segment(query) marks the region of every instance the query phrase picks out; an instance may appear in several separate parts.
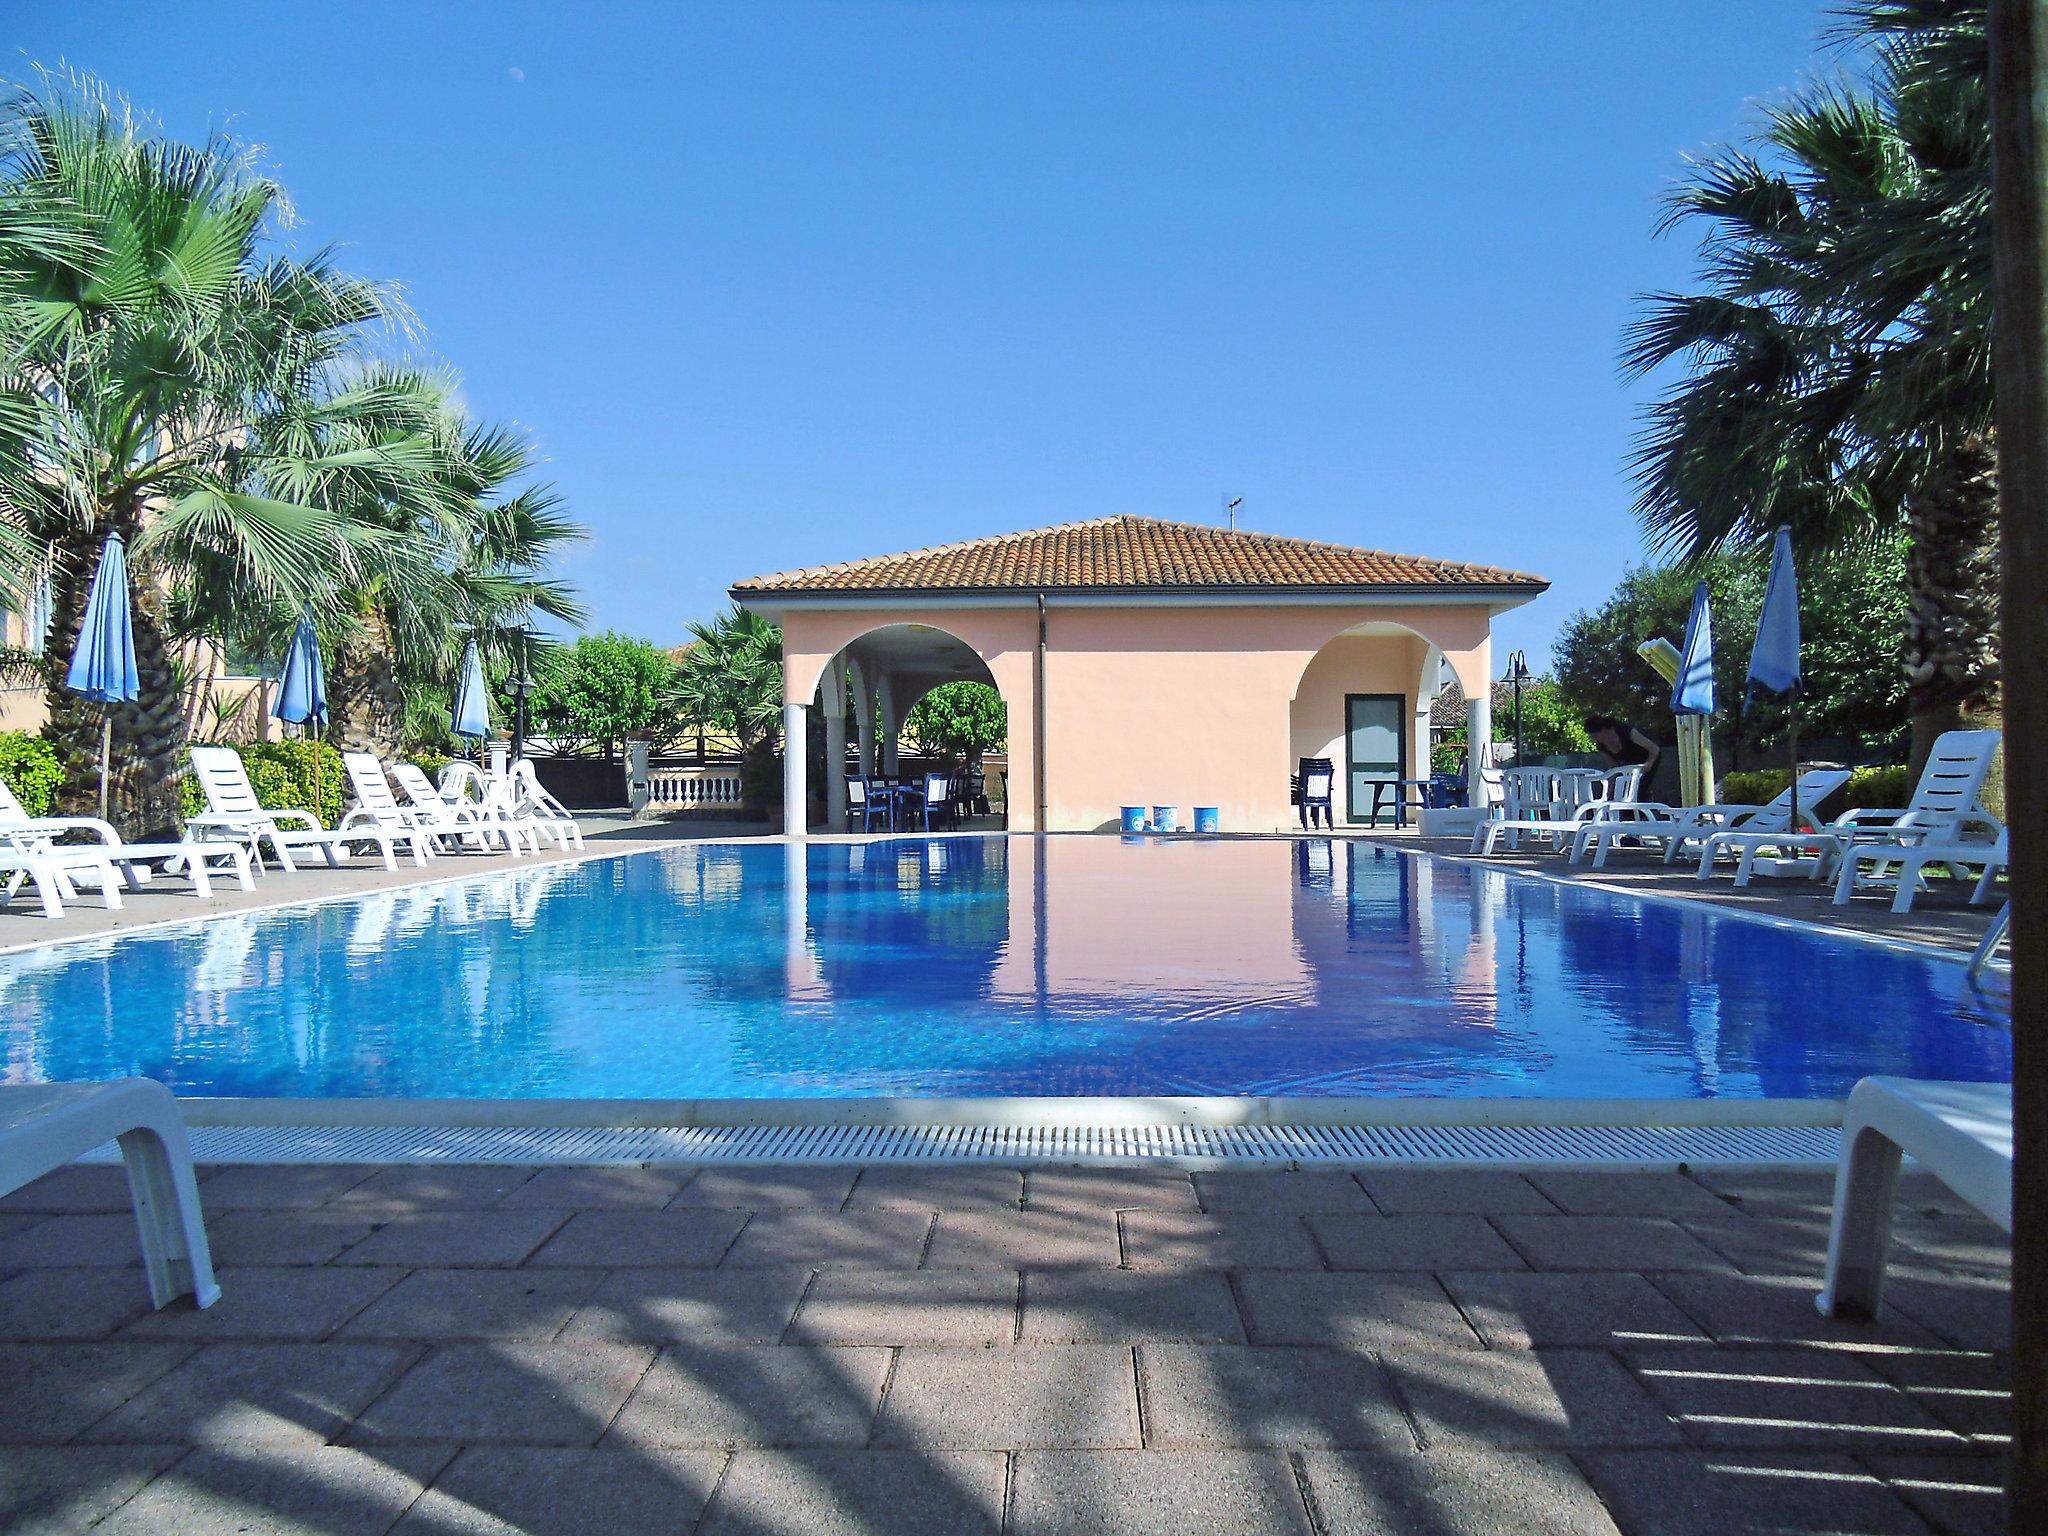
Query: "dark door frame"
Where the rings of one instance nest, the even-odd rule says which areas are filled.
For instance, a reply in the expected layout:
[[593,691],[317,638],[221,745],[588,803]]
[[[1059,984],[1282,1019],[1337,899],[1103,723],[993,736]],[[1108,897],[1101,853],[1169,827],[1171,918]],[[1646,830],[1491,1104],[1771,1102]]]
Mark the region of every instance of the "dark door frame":
[[1409,778],[1408,763],[1409,744],[1407,732],[1398,723],[1408,719],[1408,697],[1405,693],[1348,693],[1344,694],[1343,731],[1347,812],[1347,825],[1366,825],[1370,819],[1370,807],[1359,807],[1353,803],[1356,766],[1352,751],[1352,705],[1354,700],[1393,701],[1397,706],[1397,723],[1395,731],[1398,750],[1396,778],[1403,779]]

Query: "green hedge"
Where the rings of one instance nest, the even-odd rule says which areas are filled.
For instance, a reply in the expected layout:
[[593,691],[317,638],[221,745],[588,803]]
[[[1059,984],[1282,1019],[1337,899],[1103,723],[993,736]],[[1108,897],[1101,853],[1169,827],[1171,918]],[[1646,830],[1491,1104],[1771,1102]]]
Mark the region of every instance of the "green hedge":
[[[259,803],[270,809],[299,809],[313,812],[326,828],[337,825],[346,795],[346,777],[339,753],[331,745],[296,739],[287,741],[229,744],[241,756]],[[184,813],[194,815],[204,811],[204,795],[196,779],[188,773],[182,784]],[[318,800],[315,796],[315,752],[318,756]]]
[[[1852,808],[1898,808],[1907,805],[1911,789],[1905,764],[1854,768],[1845,787],[1824,801],[1819,814],[1830,817]],[[1727,804],[1765,804],[1783,792],[1791,782],[1790,769],[1766,769],[1728,773],[1721,781],[1720,800]]]
[[48,815],[64,776],[53,747],[41,736],[20,732],[0,732],[0,780],[4,780],[31,816]]

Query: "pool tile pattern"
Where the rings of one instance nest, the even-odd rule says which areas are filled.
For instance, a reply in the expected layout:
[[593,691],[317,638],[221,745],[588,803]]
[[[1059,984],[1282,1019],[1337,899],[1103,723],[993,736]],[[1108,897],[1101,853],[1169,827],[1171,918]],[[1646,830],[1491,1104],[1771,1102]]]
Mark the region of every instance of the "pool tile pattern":
[[204,1173],[225,1297],[215,1308],[148,1310],[115,1170],[70,1168],[8,1198],[0,1238],[0,1530],[805,1532],[1408,1531],[1623,1536],[1808,1529],[1915,1533],[1996,1530],[2008,1424],[2005,1239],[1924,1179],[1904,1181],[1888,1314],[1870,1325],[1825,1321],[1810,1305],[1828,1209],[1827,1173],[1238,1172],[1192,1176],[1163,1170],[229,1168]]

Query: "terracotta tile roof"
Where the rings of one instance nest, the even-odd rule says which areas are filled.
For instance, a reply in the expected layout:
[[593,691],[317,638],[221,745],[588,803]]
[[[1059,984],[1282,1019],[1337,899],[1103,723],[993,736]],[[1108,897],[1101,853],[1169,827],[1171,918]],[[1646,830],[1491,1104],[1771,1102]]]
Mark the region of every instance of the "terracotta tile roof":
[[734,597],[822,593],[1201,590],[1302,590],[1503,588],[1538,591],[1547,585],[1543,578],[1497,567],[1425,558],[1267,534],[1126,515],[1117,515],[901,553],[757,576],[733,584]]

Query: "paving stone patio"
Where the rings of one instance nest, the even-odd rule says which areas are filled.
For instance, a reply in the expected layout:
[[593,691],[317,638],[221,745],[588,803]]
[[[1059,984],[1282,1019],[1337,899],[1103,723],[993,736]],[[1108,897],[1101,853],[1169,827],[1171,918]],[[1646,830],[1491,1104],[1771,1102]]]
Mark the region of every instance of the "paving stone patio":
[[1817,1173],[1177,1172],[1158,1170],[231,1167],[208,1171],[201,1186],[222,1255],[223,1300],[211,1310],[147,1309],[119,1169],[75,1166],[0,1201],[0,1530],[147,1532],[1227,1532],[1719,1536],[1748,1532],[1988,1532],[2003,1529],[1998,1489],[2006,1426],[2006,1241],[1931,1182],[1909,1177],[1901,1201],[1891,1310],[1875,1324],[1829,1323],[1811,1308],[1830,1180]]

